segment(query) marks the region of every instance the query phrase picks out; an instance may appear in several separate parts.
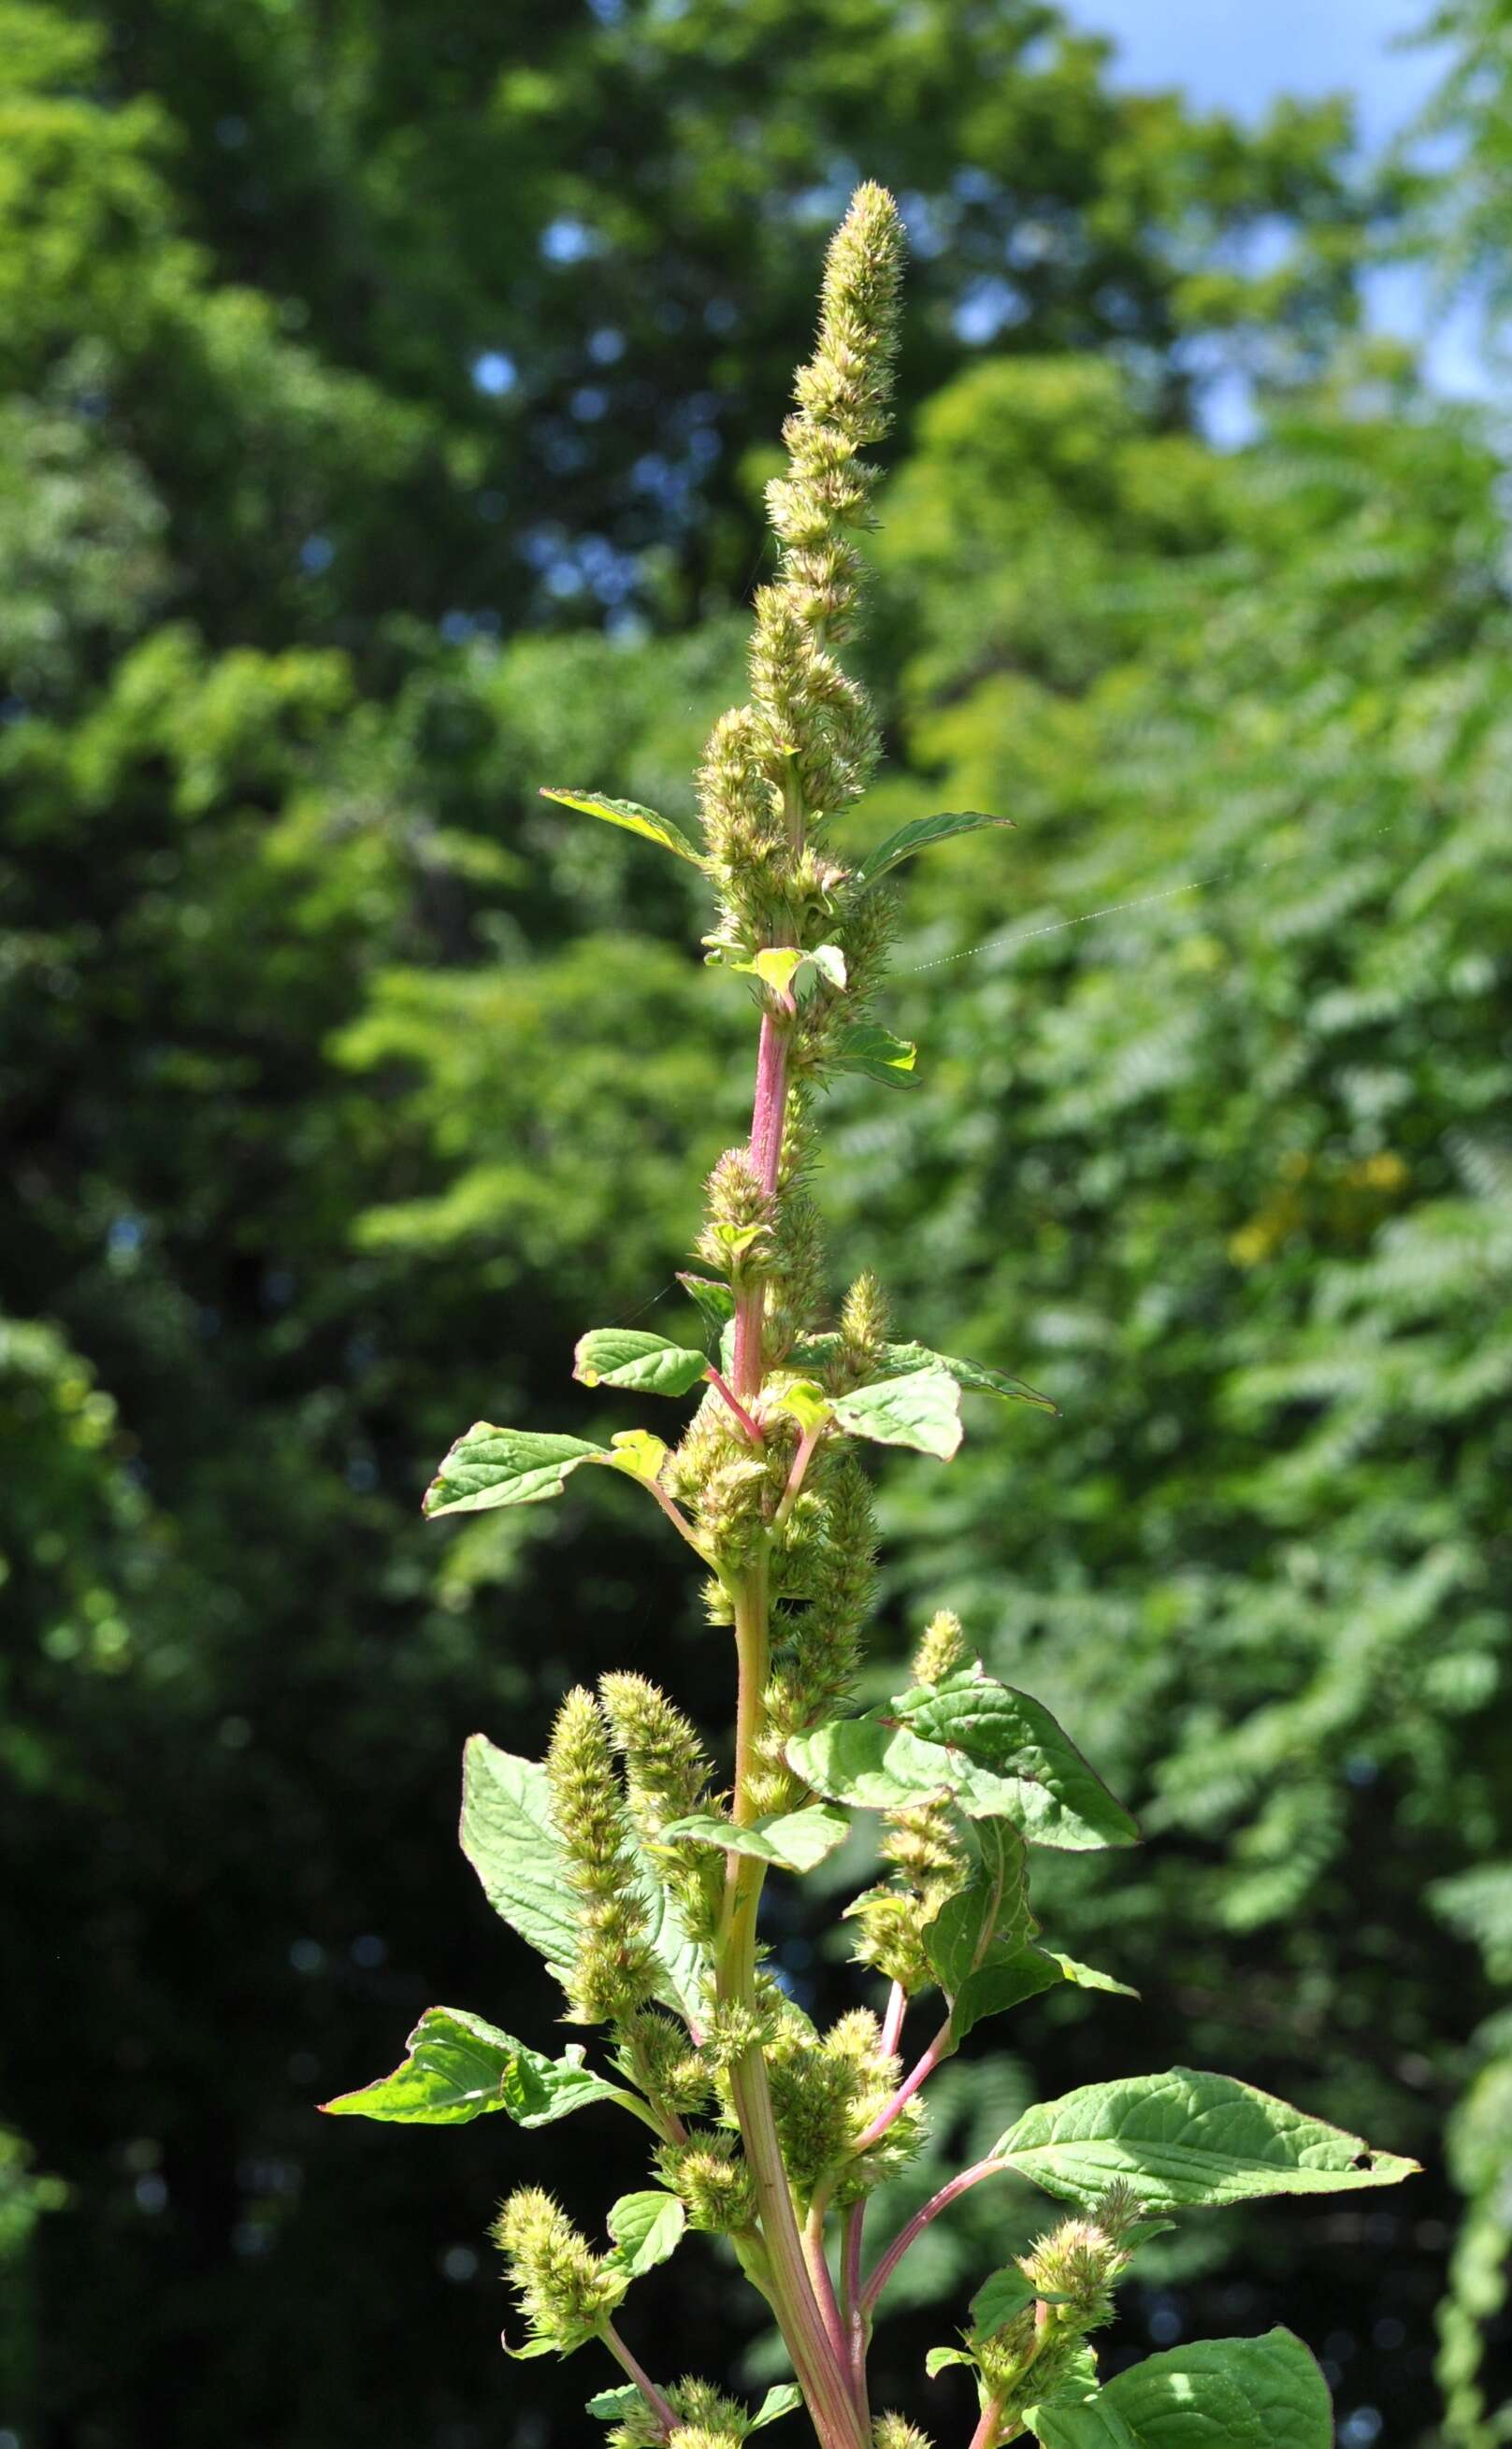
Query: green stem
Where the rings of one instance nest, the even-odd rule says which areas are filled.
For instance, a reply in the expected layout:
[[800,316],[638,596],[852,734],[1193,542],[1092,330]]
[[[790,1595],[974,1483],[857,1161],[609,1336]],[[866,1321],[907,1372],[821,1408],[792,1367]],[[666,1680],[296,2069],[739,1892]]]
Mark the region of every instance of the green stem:
[[[867,2434],[851,2388],[846,2363],[830,2335],[805,2260],[780,2145],[764,2054],[758,2043],[737,2056],[730,2070],[733,2102],[757,2194],[759,2224],[767,2257],[770,2299],[824,2449],[866,2449]],[[757,1816],[749,1791],[761,1729],[769,1651],[767,1582],[765,1557],[735,1580],[735,1625],[739,1678],[734,1818],[743,1826]],[[754,2003],[757,1914],[766,1867],[756,1860],[731,1855],[716,1969],[720,2002],[747,2008]]]

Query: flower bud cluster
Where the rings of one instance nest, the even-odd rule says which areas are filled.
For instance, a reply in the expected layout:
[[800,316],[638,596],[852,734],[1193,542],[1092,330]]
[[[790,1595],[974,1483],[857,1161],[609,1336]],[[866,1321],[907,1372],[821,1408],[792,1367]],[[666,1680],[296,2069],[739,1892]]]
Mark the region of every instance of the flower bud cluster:
[[680,2117],[711,2110],[715,2104],[713,2075],[682,2024],[654,2007],[640,2010],[621,2031],[623,2035],[614,2052],[617,2067],[657,2108]]
[[[649,1681],[631,1672],[607,1674],[599,1683],[600,1700],[624,1770],[627,1806],[632,1826],[643,1843],[655,1843],[666,1825],[699,1809],[713,1784],[713,1770],[693,1724]],[[691,1937],[706,1940],[712,1936],[722,1896],[721,1865],[708,1852],[671,1848],[661,1856],[662,1877],[677,1898]]]
[[634,2406],[611,2429],[606,2439],[610,2449],[738,2449],[750,2425],[743,2409],[708,2383],[687,2375],[665,2392],[667,2400],[679,2420],[669,2434],[664,2433],[649,2404]]
[[1092,2213],[1065,2220],[1018,2263],[1039,2300],[991,2336],[972,2340],[984,2389],[1001,2407],[998,2439],[1016,2439],[1028,2407],[1046,2397],[1074,2362],[1087,2334],[1113,2320],[1113,2290],[1129,2266],[1132,2232],[1141,2216],[1141,2207],[1132,2189],[1119,2180],[1108,2189]]
[[934,2449],[929,2437],[894,2411],[878,2416],[872,2427],[873,2449]]
[[577,1956],[571,1974],[569,1996],[572,2016],[582,2022],[627,2021],[653,1994],[656,1976],[644,1905],[634,1884],[630,1823],[613,1763],[608,1724],[599,1703],[584,1687],[575,1687],[564,1700],[554,1725],[546,1762],[554,1826],[579,1909]]
[[842,1306],[839,1328],[840,1346],[835,1364],[838,1392],[863,1382],[873,1374],[882,1359],[889,1330],[888,1303],[879,1279],[867,1270],[854,1281]]
[[503,2204],[491,2231],[506,2261],[508,2278],[528,2325],[530,2343],[542,2342],[564,2353],[582,2343],[611,2315],[629,2285],[625,2276],[607,2266],[550,2195],[535,2188],[516,2189]]
[[657,2155],[657,2168],[663,2183],[684,2202],[691,2228],[713,2233],[745,2233],[754,2227],[757,2214],[756,2190],[751,2171],[734,2137],[724,2133],[709,2133],[687,2143],[665,2146]]
[[[961,1889],[969,1875],[969,1859],[954,1814],[945,1803],[925,1803],[887,1814],[882,1851],[899,1877],[860,1896],[847,1910],[859,1927],[853,1956],[897,1982],[911,1996],[936,1980],[926,1949],[926,1931],[945,1902]],[[971,1654],[958,1617],[940,1610],[926,1628],[912,1666],[916,1684],[934,1685],[970,1661]]]
[[748,2420],[740,2404],[718,2392],[711,2384],[689,2378],[679,2382],[669,2395],[671,2405],[681,2420],[668,2437],[668,2449],[738,2449],[748,2427]]
[[824,1454],[799,1530],[806,1603],[798,1613],[784,1610],[773,1626],[777,1653],[764,1697],[764,1724],[749,1789],[754,1808],[763,1813],[790,1808],[804,1791],[785,1763],[785,1743],[802,1726],[836,1714],[850,1694],[860,1653],[861,1636],[874,1602],[876,1536],[870,1486],[863,1468],[843,1449]]
[[832,2200],[842,2208],[899,2172],[916,2153],[924,2133],[922,2107],[911,2102],[863,2157],[854,2157],[857,2143],[896,2091],[901,2069],[897,2058],[879,2056],[879,2025],[869,2011],[858,2010],[841,2018],[821,2040],[791,2028],[767,2052],[772,2100],[787,2174],[799,2205],[806,2207],[823,2181],[830,2180]]

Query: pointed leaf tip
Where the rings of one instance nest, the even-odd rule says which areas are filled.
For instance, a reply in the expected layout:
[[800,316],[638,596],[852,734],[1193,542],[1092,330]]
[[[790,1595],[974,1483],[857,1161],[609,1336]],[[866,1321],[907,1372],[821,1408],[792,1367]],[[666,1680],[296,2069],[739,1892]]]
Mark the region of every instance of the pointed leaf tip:
[[555,786],[539,786],[542,797],[581,813],[585,813],[655,842],[704,872],[708,863],[693,843],[675,823],[639,803],[611,799],[593,791]]
[[854,880],[862,887],[873,885],[899,863],[922,849],[957,836],[989,828],[1013,829],[1013,820],[1003,817],[971,811],[941,814],[913,820],[900,828],[865,858]]

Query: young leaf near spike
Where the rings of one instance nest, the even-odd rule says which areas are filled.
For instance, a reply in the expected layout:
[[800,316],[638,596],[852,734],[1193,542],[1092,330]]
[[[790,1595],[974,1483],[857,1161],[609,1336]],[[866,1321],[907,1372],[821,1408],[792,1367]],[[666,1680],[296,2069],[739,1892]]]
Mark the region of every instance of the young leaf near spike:
[[887,1343],[878,1365],[877,1380],[908,1376],[917,1371],[943,1371],[964,1391],[994,1395],[1002,1399],[1027,1402],[1059,1417],[1053,1400],[1018,1379],[975,1363],[939,1353],[916,1342]]
[[851,1435],[882,1444],[906,1446],[949,1461],[959,1449],[962,1436],[959,1385],[944,1370],[921,1369],[881,1379],[835,1398],[832,1409],[837,1424]]
[[426,1493],[422,1509],[427,1518],[542,1501],[561,1494],[569,1476],[585,1463],[606,1460],[605,1450],[590,1442],[565,1436],[520,1431],[476,1422],[453,1444]]
[[702,1351],[680,1345],[659,1336],[625,1328],[593,1329],[580,1339],[574,1350],[573,1377],[588,1387],[604,1386],[679,1397],[688,1394],[707,1377],[708,1363]]
[[830,1070],[859,1073],[885,1086],[906,1088],[914,1083],[918,1050],[915,1043],[901,1038],[877,1024],[858,1023],[843,1031],[830,1057]]
[[615,2248],[607,2258],[607,2265],[630,2278],[639,2277],[671,2257],[686,2228],[686,2213],[682,2202],[674,2195],[649,2189],[619,2198],[609,2211],[608,2227]]
[[813,1869],[840,1844],[849,1832],[849,1821],[843,1812],[820,1804],[792,1813],[760,1819],[743,1826],[709,1816],[685,1819],[662,1829],[663,1843],[686,1842],[716,1848],[801,1873]]
[[1032,1842],[1076,1850],[1136,1842],[1138,1830],[1042,1705],[973,1670],[956,1673],[937,1687],[919,1687],[881,1709],[800,1732],[786,1746],[791,1765],[814,1790],[833,1801],[887,1810],[950,1794],[973,1820],[1002,1815]]
[[408,2056],[392,2074],[321,2105],[325,2113],[408,2124],[454,2125],[500,2110],[522,2128],[549,2124],[584,2107],[605,2100],[639,2108],[623,2090],[603,2080],[584,2065],[581,2047],[571,2047],[560,2060],[549,2059],[465,2010],[428,2009],[407,2040]]
[[700,870],[707,870],[707,861],[684,833],[669,820],[637,803],[607,798],[599,794],[558,787],[541,786],[540,796],[578,812],[588,814],[656,843]]
[[874,885],[894,867],[922,849],[949,839],[987,828],[1013,829],[1013,820],[974,812],[960,812],[911,820],[890,836],[865,858],[856,876],[857,884],[863,887]]

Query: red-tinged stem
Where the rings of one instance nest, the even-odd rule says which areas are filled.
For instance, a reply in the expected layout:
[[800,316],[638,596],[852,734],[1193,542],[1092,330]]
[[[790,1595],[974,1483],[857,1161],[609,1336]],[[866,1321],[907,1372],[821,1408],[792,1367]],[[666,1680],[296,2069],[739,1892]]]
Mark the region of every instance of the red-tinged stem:
[[841,2304],[848,2340],[853,2381],[864,2418],[867,2412],[866,2390],[866,2361],[870,2328],[862,2305],[861,2269],[866,2202],[862,2197],[843,2213]]
[[976,2185],[1005,2170],[1008,2164],[997,2157],[974,2165],[942,2187],[903,2227],[885,2252],[862,2292],[861,2306],[868,2320],[893,2273],[917,2237],[948,2207]]
[[[750,1140],[750,1160],[766,1196],[775,1195],[780,1169],[785,1109],[789,1036],[784,1020],[769,1012],[762,1016]],[[737,1296],[735,1322],[734,1382],[740,1397],[747,1402],[761,1392],[764,1364],[763,1346],[766,1298],[765,1283],[760,1281]]]
[[676,2427],[679,2419],[668,2400],[651,2381],[622,2339],[611,2321],[606,2320],[602,2326],[601,2335],[610,2351],[642,2394],[661,2432],[667,2436]]
[[857,2153],[864,2151],[886,2131],[939,2064],[954,2051],[948,2018],[898,2090],[858,2140],[854,2148]]
[[849,2363],[849,2336],[838,2303],[825,2251],[824,2206],[816,2201],[804,2229],[804,2246],[811,2282],[837,2358],[843,2370]]
[[722,1398],[753,1443],[759,1446],[764,1443],[763,1431],[752,1416],[739,1399],[719,1369],[711,1364],[705,1373],[708,1380]]
[[984,2406],[968,2449],[995,2449],[1001,2426],[1003,2409],[1001,2400],[989,2397]]
[[879,2043],[879,2055],[884,2058],[893,2056],[898,2050],[908,2003],[907,1995],[901,1984],[895,1981],[892,1985],[882,2024]]
[[640,1482],[648,1489],[668,1518],[707,1567],[709,1560],[698,1541],[687,1518],[678,1506],[660,1487],[654,1479],[648,1477]]
[[815,1446],[825,1423],[822,1419],[804,1431],[795,1456],[784,1492],[773,1516],[773,1529],[780,1529],[786,1521],[802,1487]]

